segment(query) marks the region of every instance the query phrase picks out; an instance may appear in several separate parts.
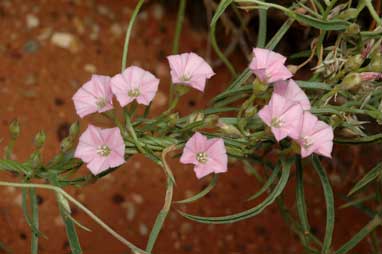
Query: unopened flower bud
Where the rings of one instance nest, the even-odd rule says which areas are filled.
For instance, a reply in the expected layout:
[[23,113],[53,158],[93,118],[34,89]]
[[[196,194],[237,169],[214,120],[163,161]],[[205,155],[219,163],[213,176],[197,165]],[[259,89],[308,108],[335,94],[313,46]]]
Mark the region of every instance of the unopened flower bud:
[[189,118],[188,121],[188,123],[192,123],[196,122],[201,121],[204,119],[204,114],[201,112],[197,112],[199,111],[192,113]]
[[373,72],[382,72],[382,54],[379,52],[373,56],[369,65],[369,70]]
[[177,122],[179,118],[179,113],[177,112],[178,113],[174,113],[168,116],[168,125],[170,126],[174,126]]
[[69,130],[69,136],[73,137],[74,139],[77,136],[80,130],[80,126],[79,121],[75,121],[77,122],[72,123]]
[[351,73],[347,75],[346,75],[342,81],[340,85],[341,88],[345,90],[354,90],[358,88],[361,84],[362,80],[360,74],[358,73]]
[[62,152],[66,152],[70,150],[73,146],[73,139],[71,137],[67,137],[63,139],[60,145],[60,148]]
[[358,70],[361,66],[363,64],[364,60],[363,56],[361,54],[357,54],[357,55],[352,56],[348,58],[345,64],[345,69],[349,71],[354,71]]
[[11,136],[12,139],[16,139],[19,136],[20,132],[20,125],[18,120],[16,120],[18,119],[14,120],[10,123],[9,128],[9,129]]
[[269,85],[261,82],[260,80],[256,79],[253,83],[253,87],[254,93],[259,94],[257,93],[262,93],[266,91],[268,89]]
[[341,125],[343,121],[340,116],[333,114],[332,116],[331,114],[329,121],[329,125],[333,127],[334,128],[335,128]]
[[255,106],[251,106],[249,107],[245,110],[244,114],[246,118],[250,118],[254,116],[257,112],[257,108]]
[[212,128],[216,127],[216,124],[217,126],[219,120],[219,116],[214,114],[210,115],[208,115],[205,119],[205,126],[208,128]]
[[230,124],[227,124],[220,120],[219,120],[217,125],[223,133],[224,133],[232,137],[241,137],[242,135],[240,131],[234,126]]
[[[337,14],[336,18],[344,20],[347,20],[356,18],[358,14],[358,10],[355,8],[349,8],[345,10],[338,15]],[[349,28],[348,29],[349,31]]]
[[38,150],[39,149],[44,145],[44,144],[46,140],[46,135],[44,131],[39,131],[35,136],[34,140],[34,144]]

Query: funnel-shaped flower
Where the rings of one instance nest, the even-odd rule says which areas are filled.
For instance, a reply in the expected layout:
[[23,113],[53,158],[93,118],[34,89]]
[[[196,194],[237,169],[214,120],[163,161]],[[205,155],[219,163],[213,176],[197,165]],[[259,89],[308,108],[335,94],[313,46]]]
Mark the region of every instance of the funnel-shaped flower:
[[122,107],[130,103],[135,100],[140,104],[147,105],[152,101],[158,89],[159,81],[153,74],[140,68],[136,66],[131,66],[124,71],[120,74],[115,75],[111,80],[111,88],[117,99]]
[[177,84],[182,84],[190,86],[194,88],[203,92],[205,88],[206,80],[212,77],[215,73],[207,62],[203,58],[192,52],[190,53],[185,53],[177,55],[171,55],[167,57],[171,70],[172,83]]
[[124,157],[125,147],[123,139],[118,128],[101,129],[92,125],[89,125],[86,131],[80,136],[79,143],[76,149],[74,156],[84,161],[91,172],[96,175],[110,168],[117,167],[125,162]]
[[288,136],[294,138],[298,138],[300,132],[302,120],[303,112],[302,106],[298,103],[295,103],[275,93],[273,93],[268,105],[264,106],[259,112],[258,114],[264,123],[271,127],[272,132],[274,135],[276,140],[279,141]]
[[286,58],[280,54],[266,49],[258,48],[254,48],[253,51],[254,56],[251,62],[249,67],[261,82],[266,83],[271,83],[282,80],[286,80],[292,77],[292,73],[288,70],[284,64],[286,60]]
[[104,112],[109,110],[113,108],[112,103],[112,98],[113,96],[110,85],[110,77],[106,76],[98,75],[92,75],[91,79],[82,86],[74,95],[72,99],[74,103],[77,114],[82,118],[92,113],[97,112]]
[[274,84],[274,92],[286,98],[287,99],[301,104],[302,108],[305,110],[310,110],[311,106],[310,102],[306,94],[305,93],[298,85],[294,80],[291,79],[287,81],[279,81]]
[[227,167],[228,159],[223,139],[217,138],[207,139],[207,137],[197,132],[187,141],[187,142],[184,148],[183,153],[179,161],[184,164],[195,164],[194,171],[196,175],[199,179],[211,173],[222,173],[227,171]]
[[301,155],[303,158],[308,156],[313,153],[314,153],[331,158],[331,154],[333,145],[333,138],[334,136],[332,127],[322,121],[319,121],[317,117],[309,112],[305,110],[303,117],[302,126],[299,138],[296,141],[300,144],[301,148]]

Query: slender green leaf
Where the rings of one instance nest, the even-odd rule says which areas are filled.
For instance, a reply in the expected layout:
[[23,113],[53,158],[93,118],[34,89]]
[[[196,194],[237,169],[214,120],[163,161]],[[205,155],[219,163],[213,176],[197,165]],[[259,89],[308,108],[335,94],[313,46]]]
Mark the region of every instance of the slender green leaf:
[[346,21],[337,19],[327,20],[320,19],[313,17],[301,14],[295,13],[291,14],[288,15],[293,18],[294,18],[298,21],[306,24],[309,26],[322,30],[327,31],[340,30],[344,30],[348,27],[350,23]]
[[288,19],[287,19],[276,33],[268,43],[266,46],[267,49],[273,50],[278,44],[284,36],[294,22],[294,20],[290,18]]
[[296,81],[301,88],[312,89],[324,90],[329,91],[332,89],[330,85],[320,82],[303,81],[299,80],[300,81]]
[[327,175],[325,170],[322,166],[318,156],[314,155],[312,157],[312,161],[314,168],[319,176],[321,181],[324,193],[326,204],[326,227],[324,239],[322,249],[322,253],[325,254],[329,253],[331,246],[333,235],[335,219],[335,215],[334,200],[333,192]]
[[217,182],[218,176],[218,174],[214,174],[214,175],[208,186],[200,192],[193,196],[189,198],[178,201],[175,202],[181,204],[190,203],[196,201],[208,194],[215,186]]
[[[30,215],[30,211],[29,211],[27,202],[28,194],[28,189],[24,188],[22,188],[22,193],[21,198],[22,196],[21,204],[23,213],[26,221],[28,225],[31,229],[33,235],[37,235],[39,236],[43,234],[39,231],[39,230],[34,224],[32,219]],[[29,193],[29,197],[30,199],[30,195]],[[44,237],[46,238],[45,235]],[[30,202],[32,202],[31,200]]]
[[376,216],[365,226],[347,242],[342,246],[334,253],[339,254],[343,254],[347,253],[352,249],[363,239],[377,228],[377,227],[382,225],[382,221],[380,217]]
[[282,159],[283,168],[279,183],[277,184],[275,188],[266,199],[256,206],[248,210],[235,214],[226,216],[216,217],[207,217],[197,216],[185,213],[181,211],[177,211],[183,216],[191,220],[203,223],[218,224],[222,224],[231,223],[239,221],[250,218],[257,215],[263,211],[267,207],[273,203],[277,197],[281,194],[285,187],[288,181],[289,177],[291,164],[291,160],[286,161]]
[[382,163],[378,163],[375,167],[368,172],[360,181],[358,181],[350,191],[348,194],[348,196],[352,195],[360,190],[366,186],[370,183],[377,179],[377,178],[382,176]]
[[0,160],[0,170],[6,170],[13,171],[19,173],[21,173],[26,175],[30,175],[31,173],[31,169],[26,166],[18,162],[10,160]]
[[266,39],[267,35],[267,10],[261,9],[259,11],[259,27],[257,41],[257,47],[262,48],[265,46]]
[[303,170],[301,162],[301,158],[300,156],[296,156],[296,177],[297,181],[296,186],[296,201],[297,211],[302,227],[304,235],[304,245],[307,246],[309,242],[309,238],[310,228],[307,212],[307,207],[305,199],[304,191],[303,174]]
[[231,63],[220,49],[217,42],[215,33],[216,31],[216,26],[218,21],[223,14],[227,8],[233,1],[234,0],[222,0],[219,4],[211,21],[210,26],[210,36],[211,44],[215,51],[218,56],[221,60],[226,66],[233,76],[236,76],[236,72],[232,64]]
[[253,200],[257,198],[267,191],[271,186],[277,178],[278,175],[280,171],[280,167],[276,167],[273,171],[269,178],[267,180],[259,191],[250,197],[249,196],[248,201]]
[[382,134],[381,134],[370,135],[372,136],[359,137],[350,139],[336,138],[333,140],[337,143],[344,144],[359,144],[374,143],[378,143],[382,142]]

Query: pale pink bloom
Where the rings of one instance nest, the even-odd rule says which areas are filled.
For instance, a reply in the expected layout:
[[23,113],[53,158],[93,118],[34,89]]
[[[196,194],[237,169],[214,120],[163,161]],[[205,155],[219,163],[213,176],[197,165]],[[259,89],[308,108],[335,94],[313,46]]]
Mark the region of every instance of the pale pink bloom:
[[282,80],[287,80],[293,76],[291,72],[285,67],[286,58],[280,54],[266,49],[258,48],[254,48],[253,51],[254,56],[251,62],[249,67],[261,82],[267,83],[271,83]]
[[268,105],[264,106],[259,112],[258,114],[264,123],[271,127],[271,130],[274,135],[276,140],[279,141],[288,136],[298,139],[302,123],[303,109],[299,103],[295,103],[278,94],[273,93]]
[[303,117],[302,126],[299,138],[296,141],[300,144],[301,148],[301,155],[303,158],[308,156],[313,153],[314,153],[331,158],[331,154],[333,145],[333,140],[334,136],[332,127],[322,121],[319,121],[317,117],[308,111],[305,111]]
[[294,80],[291,79],[287,81],[279,81],[274,84],[274,92],[286,98],[287,99],[301,104],[302,108],[305,110],[310,110],[311,106],[310,102],[306,94],[305,93]]
[[195,164],[194,171],[196,175],[199,179],[211,173],[222,173],[227,171],[227,167],[228,159],[223,139],[219,138],[215,138],[207,139],[207,137],[203,135],[198,132],[196,132],[187,142],[184,148],[183,153],[179,161],[184,164]]
[[177,55],[171,55],[167,57],[171,69],[170,74],[171,72],[172,82],[175,84],[182,84],[190,86],[194,88],[203,92],[206,84],[206,80],[212,77],[215,73],[207,62],[203,58],[192,52],[190,53],[185,53]]
[[98,75],[92,75],[91,79],[87,82],[76,92],[72,98],[74,102],[75,108],[78,115],[82,118],[92,113],[97,112],[104,112],[109,110],[113,108],[112,101],[113,96],[110,85],[110,77],[106,76]]
[[111,80],[111,86],[112,90],[116,97],[122,107],[130,103],[135,100],[140,104],[149,105],[153,99],[158,89],[159,81],[152,73],[146,71],[139,67],[135,66],[130,66],[124,71],[120,74],[115,75]]
[[119,128],[113,128],[103,129],[96,127],[92,125],[89,125],[86,131],[80,136],[79,143],[76,149],[74,156],[84,161],[91,172],[96,175],[110,168],[117,167],[125,162],[124,158],[125,146],[122,136],[121,136]]

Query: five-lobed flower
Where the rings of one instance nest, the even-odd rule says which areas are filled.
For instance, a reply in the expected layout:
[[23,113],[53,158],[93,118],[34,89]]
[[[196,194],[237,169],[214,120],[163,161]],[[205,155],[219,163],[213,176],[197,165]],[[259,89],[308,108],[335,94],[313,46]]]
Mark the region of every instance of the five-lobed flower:
[[79,143],[76,149],[74,156],[84,161],[91,172],[96,175],[110,168],[119,166],[125,162],[124,157],[125,149],[125,145],[119,129],[120,128],[113,128],[103,129],[96,127],[92,125],[89,125],[86,131],[81,135],[79,139]]
[[82,118],[90,114],[97,112],[101,113],[109,110],[113,108],[112,101],[112,91],[110,85],[110,77],[101,75],[92,75],[91,79],[84,84],[74,95],[72,98],[74,103],[77,114]]
[[153,99],[158,89],[159,84],[159,80],[151,73],[142,69],[142,68],[135,66],[131,66],[121,73],[114,76],[111,80],[111,87],[112,91],[116,97],[122,107],[123,107],[135,100],[140,104],[148,106]]
[[198,90],[203,92],[206,84],[206,80],[210,78],[215,74],[211,67],[203,58],[192,52],[175,55],[171,55],[167,57],[171,70],[170,72],[173,84],[181,84],[185,85],[190,86]]
[[181,157],[180,162],[184,164],[194,164],[194,171],[197,178],[201,178],[211,173],[222,173],[227,171],[228,158],[225,147],[224,142],[222,138],[213,138],[209,139],[205,136],[198,132],[196,132],[186,143]]

